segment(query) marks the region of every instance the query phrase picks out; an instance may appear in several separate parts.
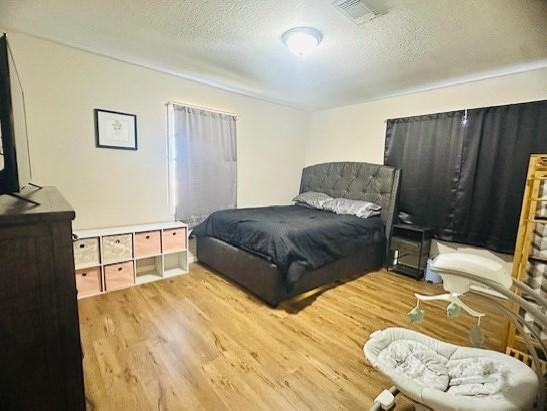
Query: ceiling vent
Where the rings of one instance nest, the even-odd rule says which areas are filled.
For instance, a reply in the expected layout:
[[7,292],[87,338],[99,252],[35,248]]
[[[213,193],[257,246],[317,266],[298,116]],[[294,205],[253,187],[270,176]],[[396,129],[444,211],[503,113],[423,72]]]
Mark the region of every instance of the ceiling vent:
[[371,20],[378,16],[380,13],[372,9],[362,0],[337,0],[332,3],[337,9],[356,24],[362,24]]

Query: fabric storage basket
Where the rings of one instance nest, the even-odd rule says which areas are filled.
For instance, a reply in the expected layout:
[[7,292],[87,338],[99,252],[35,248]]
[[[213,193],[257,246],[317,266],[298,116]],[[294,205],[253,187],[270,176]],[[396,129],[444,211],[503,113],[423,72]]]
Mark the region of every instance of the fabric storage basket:
[[186,228],[178,228],[172,229],[164,230],[162,234],[162,242],[163,252],[166,253],[182,251],[186,250]]
[[97,294],[101,292],[101,271],[100,267],[90,267],[92,268],[77,270],[75,274],[77,292],[79,298],[83,297]]
[[79,239],[73,242],[74,260],[76,269],[86,268],[88,267],[97,266],[100,264],[99,237],[94,237],[92,238],[87,238]]
[[137,233],[136,232],[134,242],[135,258],[142,258],[154,256],[161,254],[161,234],[159,230],[154,231]]
[[103,236],[102,240],[102,251],[103,263],[113,263],[120,262],[132,259],[133,255],[133,251],[132,234],[124,234],[120,235]]
[[133,261],[127,262],[105,266],[104,271],[105,283],[105,287],[107,291],[111,291],[119,289],[126,288],[134,284],[134,274]]

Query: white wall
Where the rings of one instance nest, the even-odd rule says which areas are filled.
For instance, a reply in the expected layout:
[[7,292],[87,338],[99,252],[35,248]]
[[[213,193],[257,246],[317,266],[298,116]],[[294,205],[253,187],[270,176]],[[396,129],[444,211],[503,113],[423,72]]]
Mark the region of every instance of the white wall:
[[547,99],[547,68],[531,71],[418,93],[314,112],[310,115],[309,135],[306,147],[306,165],[327,161],[365,161],[383,163],[384,144],[386,125],[385,120],[395,118],[441,112]]
[[[383,164],[386,119],[481,107],[547,99],[547,68],[522,73],[473,82],[419,93],[315,112],[310,115],[309,135],[306,147],[306,165],[329,161],[364,161]],[[442,243],[433,245],[442,253],[452,249],[463,249],[496,258],[493,253],[453,244]],[[509,261],[509,257],[498,254],[498,258]]]
[[[75,228],[88,228],[152,222],[170,220],[167,192],[166,129],[166,102],[173,100],[239,113],[238,130],[238,203],[241,207],[288,203],[297,190],[302,166],[327,161],[357,161],[382,162],[386,119],[469,108],[547,99],[547,69],[532,71],[414,94],[310,113],[236,94],[177,77],[18,33],[9,33],[9,38],[22,79],[26,100],[34,182],[43,185],[57,185],[78,213]],[[94,107],[138,114],[139,150],[135,152],[95,148],[93,113]],[[440,244],[441,252],[450,245]]]
[[[297,192],[303,162],[308,116],[306,112],[236,94],[170,75],[10,31],[8,36],[21,77],[25,93],[34,183],[57,186],[76,210],[75,228],[91,228],[164,221],[170,220],[168,200],[166,146],[166,102],[177,101],[238,113],[238,205],[245,206],[288,203]],[[138,114],[138,152],[95,148],[93,108],[107,109]]]

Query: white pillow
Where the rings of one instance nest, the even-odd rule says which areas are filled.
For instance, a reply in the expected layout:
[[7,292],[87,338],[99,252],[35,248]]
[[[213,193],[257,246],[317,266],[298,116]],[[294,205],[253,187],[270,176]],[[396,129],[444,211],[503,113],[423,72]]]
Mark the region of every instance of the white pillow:
[[334,198],[324,193],[318,192],[308,191],[310,192],[305,192],[300,194],[293,198],[292,202],[293,201],[297,203],[302,203],[317,209],[323,209],[323,204],[328,201]]
[[323,204],[323,209],[326,210],[331,211],[337,214],[345,214],[354,215],[361,218],[367,218],[380,215],[381,210],[381,206],[372,202],[342,198],[335,198],[328,201]]

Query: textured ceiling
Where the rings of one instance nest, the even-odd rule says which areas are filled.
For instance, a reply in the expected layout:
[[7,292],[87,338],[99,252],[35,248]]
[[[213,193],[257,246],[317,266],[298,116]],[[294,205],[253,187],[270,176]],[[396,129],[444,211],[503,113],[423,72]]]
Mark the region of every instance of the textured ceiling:
[[[386,14],[360,26],[354,24],[332,6],[332,0],[114,0],[0,0],[0,27],[29,33],[66,44],[193,78],[247,94],[307,108],[333,107],[439,85],[547,65],[547,0],[368,0],[368,4],[376,4],[387,10]],[[283,31],[298,25],[312,25],[323,32],[324,40],[318,49],[303,59],[291,54],[279,40]]]

